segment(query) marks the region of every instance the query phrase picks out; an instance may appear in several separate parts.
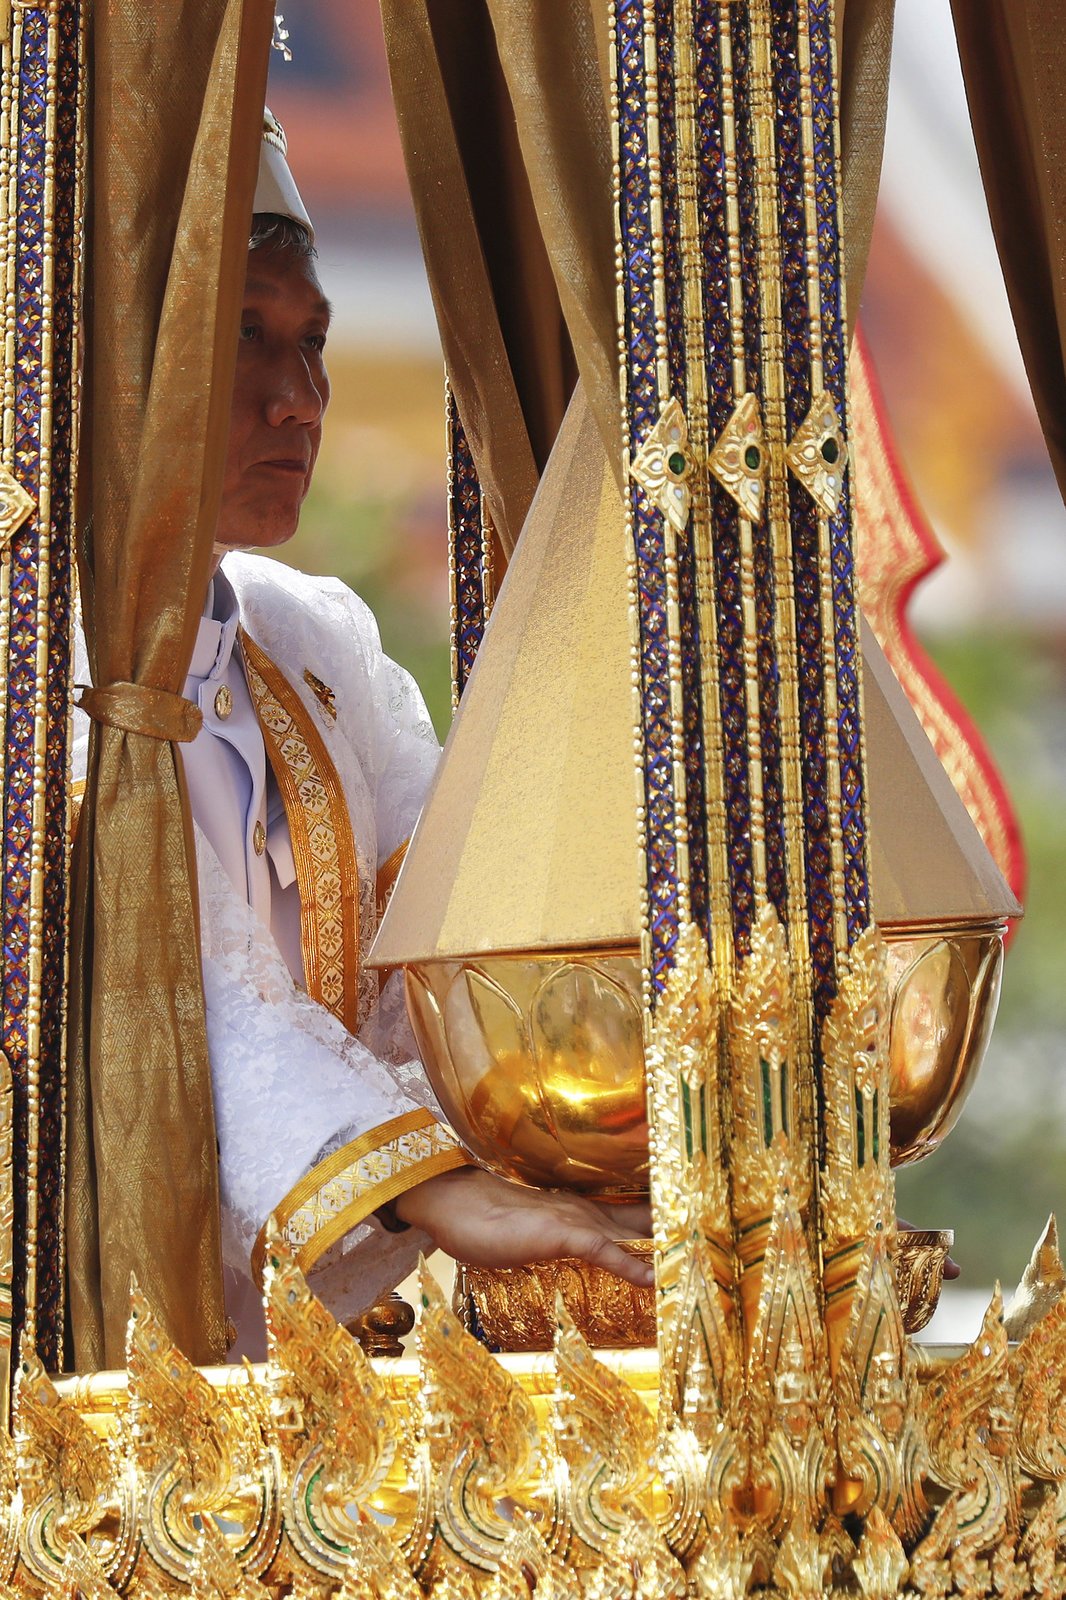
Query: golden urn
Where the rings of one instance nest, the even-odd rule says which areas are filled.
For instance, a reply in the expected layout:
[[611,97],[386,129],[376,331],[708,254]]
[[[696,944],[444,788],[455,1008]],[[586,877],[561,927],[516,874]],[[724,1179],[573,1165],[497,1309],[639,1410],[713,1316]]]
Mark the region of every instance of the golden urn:
[[[377,965],[406,967],[408,1005],[421,1055],[449,1120],[480,1161],[520,1182],[601,1193],[643,1189],[647,1163],[639,930],[640,871],[623,520],[615,478],[579,390],[558,438],[449,736],[441,767],[374,948]],[[938,1145],[955,1122],[984,1053],[998,999],[1006,919],[1020,910],[933,751],[870,629],[863,628],[873,911],[888,944],[891,987],[892,1144],[895,1163],[917,1159]]]

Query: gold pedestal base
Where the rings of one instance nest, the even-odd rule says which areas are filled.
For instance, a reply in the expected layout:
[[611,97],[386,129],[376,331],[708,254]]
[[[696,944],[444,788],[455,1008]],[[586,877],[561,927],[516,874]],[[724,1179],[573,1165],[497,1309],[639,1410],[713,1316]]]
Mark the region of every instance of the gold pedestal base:
[[[596,1349],[630,1349],[654,1346],[656,1339],[654,1290],[635,1287],[607,1272],[578,1260],[568,1259],[504,1269],[477,1268],[458,1264],[454,1304],[465,1325],[499,1350],[511,1353],[545,1352],[553,1347],[556,1325],[556,1295],[561,1293],[568,1311],[588,1344]],[[895,1255],[896,1282],[906,1333],[915,1334],[927,1325],[936,1309],[942,1286],[944,1265],[954,1239],[951,1230],[900,1232]],[[624,1241],[624,1246],[631,1254],[651,1259],[651,1241]]]

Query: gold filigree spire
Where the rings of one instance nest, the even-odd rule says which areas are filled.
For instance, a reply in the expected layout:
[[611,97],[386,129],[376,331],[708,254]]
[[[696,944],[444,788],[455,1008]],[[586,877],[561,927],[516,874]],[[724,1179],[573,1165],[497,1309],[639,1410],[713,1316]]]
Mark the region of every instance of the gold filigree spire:
[[654,1017],[646,1058],[652,1153],[652,1199],[659,1306],[663,1423],[677,1410],[698,1411],[721,1391],[732,1342],[730,1215],[719,1094],[719,1002],[703,936],[695,925],[686,922],[679,932],[673,966]]
[[[391,1407],[384,1383],[353,1337],[335,1321],[312,1294],[275,1226],[268,1227],[264,1286],[269,1358],[266,1380],[271,1402],[271,1432],[281,1460],[286,1488],[283,1503],[286,1531],[296,1551],[312,1570],[339,1580],[362,1549],[368,1561],[381,1562],[389,1551],[366,1542],[360,1510],[383,1480],[396,1452],[402,1414]],[[403,1576],[403,1560],[397,1550],[391,1559],[399,1584]]]
[[[138,1501],[147,1549],[156,1563],[174,1579],[186,1575],[197,1550],[202,1517],[230,1507],[255,1480],[266,1449],[253,1416],[228,1404],[165,1334],[148,1301],[135,1284],[131,1288],[131,1311],[127,1334],[132,1456],[136,1472]],[[258,1508],[252,1512],[253,1523],[260,1520],[267,1491],[261,1487]]]
[[886,1515],[898,1534],[913,1542],[925,1527],[928,1511],[921,1483],[926,1452],[917,1379],[904,1332],[887,1237],[881,1230],[864,1241],[846,1338],[837,1355],[832,1378],[838,1466],[833,1502],[838,1512],[865,1517],[875,1509]]
[[1000,1289],[998,1284],[976,1340],[931,1386],[926,1401],[929,1459],[932,1476],[944,1488],[957,1491],[958,1547],[963,1557],[980,1555],[1018,1530],[1021,1507],[1015,1433],[1015,1399]]
[[734,1205],[738,1222],[760,1212],[771,1215],[783,1160],[794,1200],[802,1208],[809,1197],[810,1175],[797,1143],[800,1127],[800,1102],[796,1066],[795,1011],[786,933],[772,904],[763,906],[752,933],[750,953],[739,970],[729,1015],[730,1071],[733,1092],[732,1173]]
[[420,1268],[422,1314],[417,1331],[417,1345],[422,1368],[422,1399],[425,1431],[434,1481],[433,1509],[435,1544],[430,1563],[453,1556],[470,1570],[496,1572],[511,1530],[498,1505],[515,1491],[531,1470],[537,1444],[536,1418],[529,1398],[500,1363],[463,1328],[459,1318],[447,1303],[424,1261]]
[[872,925],[853,944],[823,1031],[822,1087],[825,1123],[825,1153],[820,1192],[822,1220],[829,1249],[847,1241],[863,1239],[874,1229],[891,1226],[888,1027],[888,992],[883,939]]
[[880,1507],[875,1505],[868,1515],[856,1558],[853,1563],[853,1571],[865,1600],[890,1600],[898,1594],[909,1567],[906,1553],[897,1533]]
[[784,1157],[767,1241],[756,1316],[750,1344],[746,1414],[749,1420],[754,1481],[761,1493],[760,1519],[775,1536],[789,1528],[818,1527],[826,1505],[826,1480],[829,1469],[830,1385],[827,1352],[814,1274],[800,1212],[787,1181],[788,1162]]
[[740,1262],[740,1300],[745,1329],[749,1337],[757,1314],[763,1256],[779,1183],[786,1181],[794,1202],[803,1212],[810,1195],[811,1167],[804,1137],[808,1121],[803,1115],[798,1077],[796,1019],[788,948],[784,930],[772,904],[763,906],[751,935],[750,950],[738,973],[728,1017],[729,1077],[731,1092],[730,1153],[734,1245]]
[[[110,1519],[119,1533],[105,1548],[109,1566],[125,1574],[129,1568],[130,1542],[137,1540],[132,1475],[126,1463],[92,1430],[70,1401],[58,1393],[24,1334],[22,1354],[16,1375],[14,1402],[14,1433],[22,1507],[19,1529],[21,1558],[35,1582],[58,1587],[69,1582],[64,1563],[72,1552],[76,1566],[82,1557],[75,1544]],[[105,1580],[108,1572],[97,1564],[87,1571]]]
[[1066,1275],[1060,1253],[1056,1218],[1050,1215],[1004,1317],[1004,1326],[1011,1341],[1021,1342],[1041,1318],[1047,1314],[1066,1294]]

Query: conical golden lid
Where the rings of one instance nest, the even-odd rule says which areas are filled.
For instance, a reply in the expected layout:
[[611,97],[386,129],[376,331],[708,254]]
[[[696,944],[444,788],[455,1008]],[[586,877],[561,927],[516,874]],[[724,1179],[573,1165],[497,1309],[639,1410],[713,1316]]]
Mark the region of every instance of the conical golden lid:
[[[442,762],[372,952],[376,966],[497,952],[631,945],[639,939],[639,858],[624,517],[619,495],[598,431],[579,389],[572,402],[527,519],[444,751]],[[941,766],[871,632],[864,628],[865,702],[869,775],[873,909],[877,920],[892,922],[991,921],[1018,913],[1018,905]]]

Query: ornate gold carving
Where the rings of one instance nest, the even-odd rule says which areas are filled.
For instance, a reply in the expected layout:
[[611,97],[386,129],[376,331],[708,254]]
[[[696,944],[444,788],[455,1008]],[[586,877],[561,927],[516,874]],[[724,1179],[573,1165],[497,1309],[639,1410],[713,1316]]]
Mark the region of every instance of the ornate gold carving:
[[136,1474],[138,1510],[143,1539],[153,1561],[172,1578],[182,1579],[195,1557],[203,1515],[235,1510],[248,1491],[250,1503],[240,1505],[250,1526],[264,1529],[266,1543],[276,1541],[280,1528],[269,1529],[273,1496],[260,1475],[266,1471],[265,1451],[255,1416],[230,1407],[167,1337],[145,1297],[133,1287],[127,1338],[131,1451]]
[[757,395],[749,392],[742,396],[714,447],[708,461],[709,470],[736,502],[743,517],[754,524],[761,520],[767,473],[766,447]]
[[891,1225],[888,1066],[888,999],[883,941],[875,927],[869,927],[852,947],[824,1030],[822,1074],[826,1152],[821,1183],[821,1211],[829,1250],[843,1242],[864,1238],[873,1227]]
[[567,1466],[566,1519],[574,1541],[570,1554],[585,1565],[624,1555],[624,1536],[637,1537],[633,1548],[644,1568],[653,1567],[661,1574],[675,1568],[683,1589],[683,1576],[640,1503],[653,1481],[656,1432],[652,1417],[636,1394],[593,1356],[559,1299],[557,1306],[555,1425],[560,1453]]
[[824,516],[833,517],[838,509],[848,457],[848,449],[832,398],[823,390],[815,396],[807,416],[794,435],[786,451],[786,461],[794,474],[807,490]]
[[738,1216],[763,1211],[768,1217],[773,1205],[783,1156],[794,1196],[802,1206],[809,1192],[809,1175],[795,1145],[800,1132],[800,1108],[796,1069],[795,1024],[789,956],[784,930],[772,905],[763,907],[752,935],[750,953],[739,972],[730,1011],[729,1027],[733,1100],[733,1194]]
[[964,1559],[979,1556],[1019,1530],[1021,1508],[1015,1428],[1015,1400],[1000,1292],[998,1286],[974,1344],[931,1386],[927,1401],[927,1434],[931,1476],[946,1489],[957,1492],[957,1552]]
[[928,1513],[922,1486],[925,1446],[916,1373],[908,1350],[888,1252],[888,1237],[880,1230],[863,1243],[860,1269],[850,1302],[850,1320],[844,1345],[838,1350],[832,1375],[838,1468],[833,1499],[838,1510],[863,1517],[877,1510],[887,1516],[898,1534],[913,1541],[924,1528]]
[[398,1432],[382,1381],[353,1337],[334,1321],[308,1289],[300,1271],[275,1230],[268,1240],[264,1277],[269,1353],[270,1428],[281,1463],[285,1485],[283,1504],[286,1533],[297,1553],[311,1570],[330,1578],[339,1576],[360,1547],[362,1519],[358,1511],[384,1479],[397,1449]]
[[926,1327],[936,1310],[942,1287],[944,1268],[954,1240],[953,1230],[900,1230],[896,1237],[894,1262],[896,1290],[900,1303],[905,1331],[909,1334],[917,1333]]
[[423,1372],[422,1393],[425,1431],[433,1477],[434,1548],[429,1561],[453,1559],[474,1572],[494,1572],[499,1567],[511,1525],[500,1515],[499,1502],[517,1489],[530,1470],[537,1444],[536,1418],[528,1397],[484,1347],[466,1332],[423,1263],[421,1274],[422,1315],[416,1337]]
[[678,535],[685,534],[692,501],[690,481],[695,465],[690,452],[688,423],[682,406],[674,396],[664,404],[658,420],[630,465],[630,472]]
[[[472,1299],[478,1326],[490,1343],[511,1351],[549,1351],[553,1346],[557,1327],[556,1298],[561,1295],[567,1311],[588,1343],[595,1348],[636,1348],[656,1344],[655,1292],[634,1286],[606,1271],[575,1260],[563,1259],[515,1268],[485,1269],[458,1264],[454,1302],[461,1316],[468,1301]],[[653,1249],[649,1240],[622,1241],[623,1248],[640,1257],[650,1257]]]
[[1066,1276],[1059,1249],[1056,1218],[1051,1215],[1004,1316],[1004,1325],[1009,1340],[1021,1342],[1050,1310],[1061,1301],[1066,1290]]
[[730,1223],[719,1098],[718,1065],[719,1003],[704,939],[697,926],[685,922],[679,931],[674,964],[653,1018],[649,1042],[645,1053],[649,1100],[652,1107],[651,1130],[655,1237],[662,1275],[667,1258],[688,1229],[698,1224],[707,1236],[727,1237]]
[[1060,1298],[1032,1328],[1012,1359],[1012,1368],[1017,1384],[1017,1450],[1021,1469],[1036,1479],[1056,1483],[1066,1482],[1066,1298]]
[[[19,1554],[33,1581],[49,1586],[67,1583],[66,1561],[72,1557],[75,1568],[80,1566],[89,1583],[106,1586],[107,1566],[127,1577],[136,1535],[131,1472],[120,1456],[95,1434],[71,1403],[59,1394],[25,1337],[15,1383],[14,1436],[22,1504],[19,1519]],[[111,1525],[112,1534],[99,1542],[100,1563],[82,1547],[81,1540],[102,1525]]]
[[[826,1505],[826,1484],[830,1466],[830,1377],[825,1333],[822,1324],[814,1275],[800,1213],[788,1181],[789,1158],[782,1152],[778,1189],[766,1243],[755,1323],[750,1339],[746,1408],[759,1519],[776,1538],[791,1528],[801,1542],[819,1524]],[[793,1558],[806,1567],[809,1553],[805,1544],[797,1545]]]
[[867,1518],[857,1556],[852,1565],[862,1595],[868,1600],[891,1600],[898,1594],[909,1567],[905,1550],[892,1525],[878,1506],[874,1506]]

